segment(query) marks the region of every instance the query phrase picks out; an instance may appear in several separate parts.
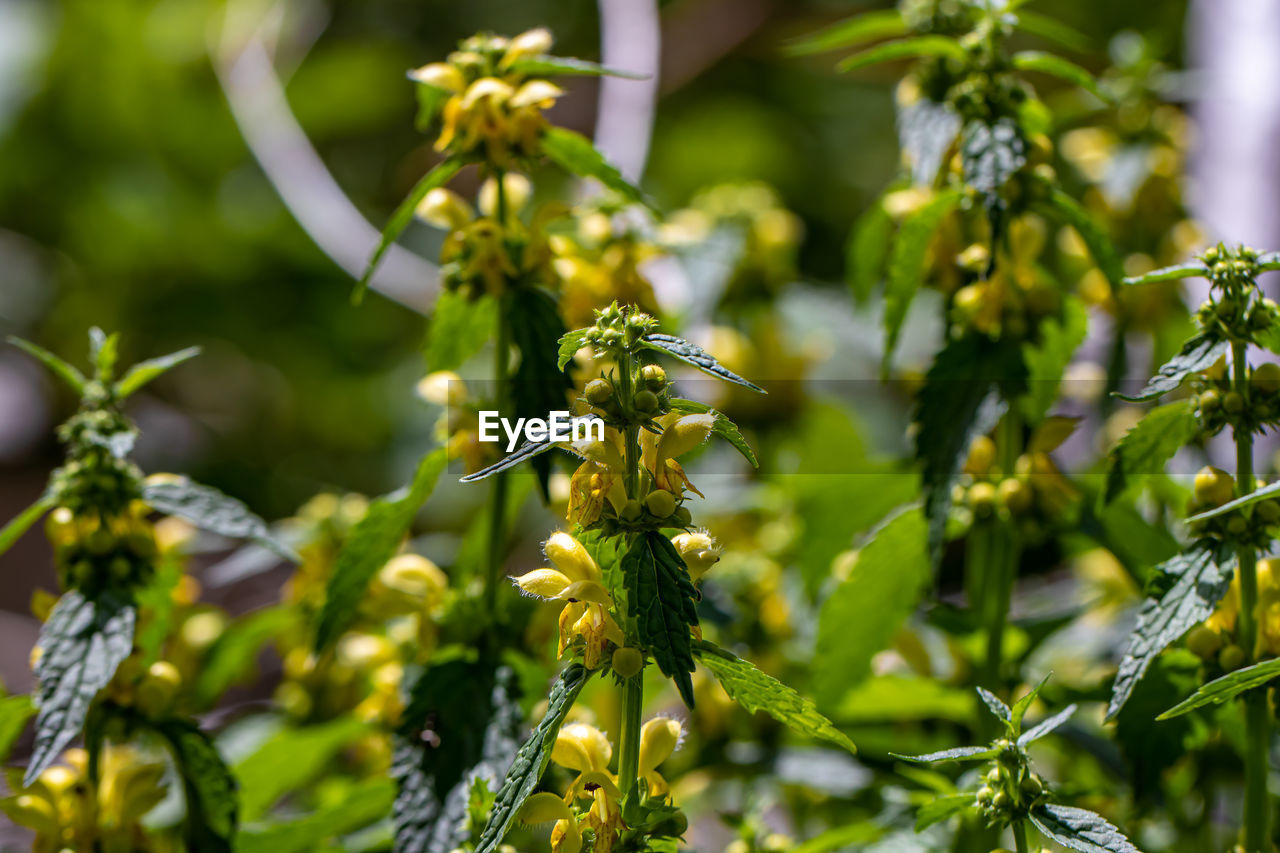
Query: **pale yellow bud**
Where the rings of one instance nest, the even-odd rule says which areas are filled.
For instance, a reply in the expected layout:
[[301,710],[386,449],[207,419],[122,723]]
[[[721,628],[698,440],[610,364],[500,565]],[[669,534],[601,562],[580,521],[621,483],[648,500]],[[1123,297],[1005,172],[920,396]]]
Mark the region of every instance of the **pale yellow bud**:
[[698,531],[682,533],[672,538],[672,542],[685,563],[692,579],[696,581],[721,559],[721,551],[707,531]]
[[563,767],[580,772],[606,769],[612,756],[612,746],[605,734],[595,727],[585,723],[571,723],[561,728],[553,748],[552,760]]
[[377,578],[378,583],[385,588],[411,598],[421,600],[427,608],[432,608],[442,602],[448,583],[446,575],[431,561],[421,555],[409,553],[398,555],[388,562],[379,572]]
[[352,633],[344,636],[339,642],[335,650],[337,660],[340,664],[361,670],[370,669],[393,659],[396,651],[385,638],[376,635],[360,633]]
[[557,531],[551,535],[544,546],[544,554],[565,575],[576,581],[599,581],[602,576],[601,570],[583,545],[567,532]]
[[657,717],[646,722],[642,728],[639,751],[639,771],[642,776],[650,773],[671,756],[679,744],[682,734],[682,726],[678,720],[665,717]]
[[477,80],[470,85],[463,96],[461,103],[462,108],[466,110],[474,108],[477,103],[486,99],[498,102],[506,102],[514,93],[513,87],[504,81],[493,77],[485,77]]
[[418,217],[429,224],[439,228],[451,231],[459,230],[467,226],[474,218],[474,212],[463,198],[451,190],[441,187],[431,189],[414,210]]
[[510,99],[509,103],[512,108],[517,109],[528,107],[549,108],[557,98],[564,94],[563,89],[545,80],[531,80],[519,88]]
[[520,34],[512,38],[509,43],[503,59],[504,66],[520,58],[545,54],[549,51],[553,43],[553,38],[551,33],[547,28],[539,27]]
[[[507,214],[523,209],[532,194],[532,185],[528,178],[521,173],[509,172],[503,176],[503,184]],[[498,204],[497,181],[491,177],[482,184],[477,197],[478,208],[485,216],[496,216]]]
[[710,414],[690,414],[682,417],[664,431],[656,444],[659,458],[668,459],[677,458],[699,447],[709,436],[715,424],[715,416]]
[[465,383],[455,371],[435,371],[424,377],[416,386],[416,392],[420,398],[435,405],[444,406],[459,406],[466,402],[467,396],[467,389]]
[[416,82],[454,93],[460,93],[466,84],[462,74],[457,68],[450,64],[437,62],[428,64],[408,72],[408,77]]
[[530,572],[515,579],[515,583],[525,594],[536,597],[548,599],[554,599],[560,596],[573,583],[570,579],[560,572],[550,568],[542,568]]

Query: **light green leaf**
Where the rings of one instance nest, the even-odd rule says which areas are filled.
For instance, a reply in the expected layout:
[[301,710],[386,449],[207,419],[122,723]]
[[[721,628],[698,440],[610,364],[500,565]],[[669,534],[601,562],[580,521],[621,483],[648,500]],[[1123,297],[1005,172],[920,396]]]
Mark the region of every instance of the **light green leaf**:
[[273,537],[266,523],[239,501],[211,487],[193,482],[184,477],[149,480],[143,487],[143,501],[159,512],[185,519],[200,528],[228,538],[250,540],[295,563],[302,562],[293,550]]
[[385,778],[372,778],[353,785],[338,802],[312,814],[286,821],[242,830],[236,848],[236,853],[304,853],[324,849],[330,841],[379,821],[390,811],[395,795],[395,785]]
[[1076,713],[1078,707],[1074,704],[1070,704],[1059,712],[1047,718],[1021,734],[1017,739],[1017,743],[1020,747],[1024,747],[1051,733],[1064,724]]
[[892,239],[894,224],[892,217],[884,207],[882,196],[857,219],[849,236],[846,252],[846,278],[856,304],[866,303],[881,275]]
[[1020,731],[1025,714],[1033,702],[1049,681],[1050,675],[1047,675],[1030,690],[1013,703],[1010,709],[1010,724],[1014,731]]
[[201,706],[211,705],[228,689],[244,680],[253,669],[262,648],[272,639],[295,627],[301,616],[295,608],[282,604],[269,607],[239,616],[214,641],[194,678],[192,692]]
[[241,813],[246,822],[260,820],[285,795],[300,789],[324,772],[330,763],[343,749],[371,731],[369,726],[350,715],[329,722],[295,728],[290,726],[283,727],[256,750],[235,764],[234,775],[242,782]]
[[1100,816],[1087,810],[1055,804],[1042,804],[1033,809],[1029,816],[1033,824],[1051,841],[1082,853],[1141,853],[1138,849],[1113,825]]
[[857,46],[879,39],[902,36],[907,33],[907,27],[900,12],[895,9],[871,11],[844,19],[818,31],[798,38],[785,45],[784,50],[789,55],[808,55]]
[[836,66],[838,71],[847,72],[883,62],[907,58],[930,57],[943,57],[962,62],[966,59],[965,49],[956,41],[947,37],[936,35],[924,35],[886,42],[843,59]]
[[1106,103],[1112,99],[1099,87],[1098,82],[1088,71],[1072,62],[1056,55],[1041,51],[1028,50],[1016,53],[1011,57],[1012,66],[1020,70],[1049,75],[1085,89]]
[[917,811],[915,830],[920,832],[935,824],[976,806],[976,799],[974,793],[960,793],[951,795],[936,796]]
[[890,251],[884,295],[884,324],[886,335],[884,363],[889,364],[910,305],[924,281],[929,247],[934,235],[945,216],[957,208],[964,197],[962,189],[950,189],[940,193],[904,221]]
[[385,253],[412,221],[416,208],[430,190],[442,186],[460,170],[463,162],[452,157],[441,162],[428,172],[414,187],[393,213],[382,233],[379,243],[371,257],[364,273],[353,291],[352,298],[354,304],[360,302],[377,267]]
[[593,77],[608,76],[637,80],[647,79],[648,75],[604,66],[594,62],[575,58],[546,55],[534,55],[518,58],[508,66],[508,70],[515,73],[532,76],[589,76]]
[[444,290],[437,299],[430,318],[424,353],[428,371],[456,370],[481,349],[493,334],[497,320],[497,301],[485,294],[475,301],[459,290]]
[[1230,513],[1263,500],[1269,499],[1280,492],[1280,481],[1277,481],[1215,508],[1190,517],[1186,520],[1190,525],[1201,522]]
[[1050,216],[1074,228],[1087,247],[1094,262],[1110,283],[1113,289],[1120,287],[1124,281],[1123,264],[1105,229],[1072,196],[1053,186],[1047,199],[1037,204]]
[[817,710],[813,703],[789,687],[758,669],[752,664],[711,643],[699,640],[695,644],[695,653],[706,668],[712,672],[730,697],[749,712],[755,713],[763,711],[796,733],[806,737],[824,739],[853,753],[857,750],[852,741]]
[[1194,401],[1186,399],[1153,408],[1124,435],[1108,454],[1106,487],[1103,500],[1109,503],[1122,494],[1132,485],[1134,479],[1162,473],[1166,462],[1180,449],[1194,438],[1199,430]]
[[926,525],[919,509],[910,509],[897,514],[881,527],[860,551],[849,575],[824,602],[820,610],[816,650],[812,666],[815,692],[823,704],[835,704],[847,689],[869,676],[872,657],[887,646],[900,626],[913,610],[930,575],[930,565],[926,549]]
[[51,352],[35,344],[11,335],[7,340],[41,362],[56,375],[63,379],[77,394],[83,394],[87,380],[79,370]]
[[28,530],[54,506],[56,500],[50,495],[46,494],[0,529],[0,555],[5,552]]
[[582,349],[585,344],[586,334],[588,330],[584,328],[568,332],[559,339],[557,368],[563,371],[568,363],[572,360],[578,351]]
[[552,126],[545,131],[542,140],[542,151],[547,157],[570,173],[578,176],[595,178],[608,188],[634,203],[641,204],[652,209],[652,205],[640,190],[625,179],[615,166],[609,163],[588,138],[568,129]]
[[1224,703],[1245,692],[1261,687],[1280,676],[1280,658],[1274,658],[1227,674],[1201,686],[1192,696],[1155,718],[1162,721],[1175,718],[1202,707]]
[[0,763],[7,762],[14,744],[21,735],[30,717],[36,713],[30,697],[23,695],[15,695],[0,699]]
[[1146,402],[1177,389],[1190,375],[1208,369],[1230,349],[1228,341],[1203,331],[1187,341],[1179,353],[1159,368],[1156,376],[1152,377],[1138,394],[1132,396],[1116,393],[1118,397],[1131,402]]
[[1078,298],[1068,296],[1064,301],[1062,319],[1050,318],[1041,323],[1040,339],[1034,343],[1029,342],[1023,346],[1023,359],[1028,371],[1028,392],[1021,403],[1024,416],[1029,423],[1039,425],[1057,399],[1063,375],[1075,352],[1083,342],[1087,333],[1088,319],[1086,308]]
[[174,367],[199,355],[201,351],[200,347],[190,347],[164,356],[140,362],[131,367],[115,385],[116,395],[121,399],[127,398],[147,384]]
[[1127,286],[1147,284],[1200,276],[1205,277],[1209,276],[1209,271],[1202,261],[1195,259],[1184,263],[1161,268],[1139,276],[1127,277],[1123,279],[1123,284]]
[[926,764],[957,760],[984,760],[992,758],[998,755],[998,751],[988,746],[963,746],[915,756],[902,755],[895,753],[889,753],[897,758],[916,763]]
[[665,353],[710,375],[763,394],[767,393],[762,388],[743,378],[722,365],[712,356],[700,347],[675,336],[658,333],[651,333],[642,338],[642,344],[652,350]]

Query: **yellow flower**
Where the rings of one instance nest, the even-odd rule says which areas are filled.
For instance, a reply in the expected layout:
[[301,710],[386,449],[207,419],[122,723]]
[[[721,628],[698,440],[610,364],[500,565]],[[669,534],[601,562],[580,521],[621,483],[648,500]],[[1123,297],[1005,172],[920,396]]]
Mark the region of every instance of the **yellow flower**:
[[546,600],[566,601],[559,618],[560,639],[558,652],[561,656],[569,646],[579,638],[583,641],[584,665],[589,669],[596,669],[604,658],[609,643],[618,646],[625,644],[624,635],[609,611],[614,603],[602,583],[602,571],[582,544],[567,533],[560,531],[550,537],[544,547],[545,554],[555,567],[540,568],[514,579],[517,586],[526,594]]
[[646,722],[642,728],[639,751],[639,774],[648,783],[651,796],[660,796],[668,793],[669,787],[662,775],[657,772],[657,766],[667,760],[678,747],[682,738],[683,730],[680,722],[674,719],[665,717],[656,717]]

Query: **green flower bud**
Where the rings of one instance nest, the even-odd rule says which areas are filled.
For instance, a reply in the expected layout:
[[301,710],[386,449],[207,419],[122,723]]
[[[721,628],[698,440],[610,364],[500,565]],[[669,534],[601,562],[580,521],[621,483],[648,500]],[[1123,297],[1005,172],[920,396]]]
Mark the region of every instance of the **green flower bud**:
[[658,518],[665,518],[671,515],[676,509],[676,502],[674,497],[670,492],[663,490],[656,490],[649,493],[645,499],[645,507],[650,514]]

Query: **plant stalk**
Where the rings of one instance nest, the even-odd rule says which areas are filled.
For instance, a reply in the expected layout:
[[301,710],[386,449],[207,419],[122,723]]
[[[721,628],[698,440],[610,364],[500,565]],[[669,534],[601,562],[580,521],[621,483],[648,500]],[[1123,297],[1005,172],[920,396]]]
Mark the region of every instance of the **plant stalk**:
[[619,770],[618,774],[619,788],[625,810],[636,799],[634,795],[638,783],[640,739],[642,727],[643,693],[643,670],[627,680],[624,685],[623,708],[621,721]]
[[[487,570],[484,594],[487,613],[497,615],[498,589],[502,581],[503,562],[506,540],[506,508],[508,488],[508,471],[500,471],[493,479],[490,496],[487,554]],[[495,337],[493,372],[494,384],[494,407],[502,413],[507,402],[508,369],[510,362],[510,347],[507,314],[509,296],[505,292],[499,295]],[[504,182],[505,174],[503,170],[494,170],[494,176],[497,185],[496,217],[500,225],[505,228],[507,217],[507,206]]]
[[[1246,853],[1258,853],[1270,850],[1267,780],[1270,738],[1266,690],[1253,690],[1244,695],[1246,718],[1244,825],[1244,842]],[[1258,635],[1257,614],[1258,591],[1257,582],[1257,553],[1253,545],[1238,545],[1237,553],[1240,588],[1240,607],[1236,640],[1251,662],[1255,658]],[[1253,463],[1253,439],[1251,431],[1234,428],[1233,435],[1236,447],[1237,489],[1240,497],[1255,490]],[[1232,387],[1248,400],[1248,377],[1245,342],[1232,341]]]
[[1024,820],[1015,820],[1012,825],[1013,832],[1016,848],[1016,853],[1029,853],[1029,847],[1027,839],[1026,826]]

